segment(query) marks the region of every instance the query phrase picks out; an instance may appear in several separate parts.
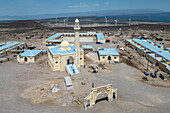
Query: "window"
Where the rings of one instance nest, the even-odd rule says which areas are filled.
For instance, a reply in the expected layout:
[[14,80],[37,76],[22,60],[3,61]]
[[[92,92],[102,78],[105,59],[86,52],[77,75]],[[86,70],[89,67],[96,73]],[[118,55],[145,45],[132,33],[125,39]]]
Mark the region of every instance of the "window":
[[115,60],[117,57],[114,57]]
[[59,61],[56,61],[56,65],[58,62]]
[[103,55],[103,60],[105,58]]
[[79,59],[82,60],[82,58]]

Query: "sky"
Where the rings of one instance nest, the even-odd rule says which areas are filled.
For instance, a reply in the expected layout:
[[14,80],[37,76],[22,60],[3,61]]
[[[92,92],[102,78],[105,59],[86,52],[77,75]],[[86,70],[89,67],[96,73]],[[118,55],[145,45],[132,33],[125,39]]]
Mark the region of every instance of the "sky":
[[158,9],[170,12],[170,0],[0,0],[0,16],[21,16],[28,15],[47,14],[56,14],[61,13],[78,12],[95,11],[102,10],[115,9],[113,10],[126,9]]

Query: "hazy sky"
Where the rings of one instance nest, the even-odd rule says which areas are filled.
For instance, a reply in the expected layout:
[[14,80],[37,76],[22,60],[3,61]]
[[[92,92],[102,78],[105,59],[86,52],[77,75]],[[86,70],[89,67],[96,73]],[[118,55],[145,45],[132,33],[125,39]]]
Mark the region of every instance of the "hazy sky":
[[27,15],[46,14],[53,14],[71,12],[78,12],[93,11],[97,10],[114,9],[159,9],[163,10],[168,11],[170,12],[170,0],[0,0],[0,16],[8,15],[12,16],[16,15],[20,16],[23,15]]

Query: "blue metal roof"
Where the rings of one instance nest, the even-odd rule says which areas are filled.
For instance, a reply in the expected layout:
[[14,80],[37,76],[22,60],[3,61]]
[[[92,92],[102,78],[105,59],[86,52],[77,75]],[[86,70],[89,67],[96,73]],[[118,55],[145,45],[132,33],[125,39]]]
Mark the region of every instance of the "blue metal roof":
[[163,62],[160,62],[167,67],[169,66],[167,63]]
[[60,46],[56,46],[58,47],[50,47],[49,49],[53,55],[59,54],[63,55],[67,54],[71,54],[75,53],[75,46],[70,46],[70,50],[60,50]]
[[47,38],[48,39],[54,39],[58,37],[64,33],[58,33],[52,36]]
[[151,43],[154,41],[148,40],[147,41]]
[[22,57],[27,56],[35,56],[41,52],[43,51],[41,50],[28,50],[20,54],[18,55],[20,56],[24,56]]
[[12,50],[17,48],[19,46],[14,46],[16,47],[12,47],[7,50]]
[[170,51],[170,48],[167,48],[165,49]]
[[101,33],[96,33],[98,39],[105,39],[104,35]]
[[118,55],[116,56],[120,55],[115,48],[98,48],[99,55]]
[[169,62],[170,60],[170,53],[164,50],[149,43],[145,41],[138,39],[132,39],[133,41],[139,44],[153,52],[168,60]]
[[160,47],[162,47],[164,46],[158,43],[156,43],[154,44]]
[[5,43],[0,43],[0,47],[1,46],[5,45]]
[[158,60],[163,57],[157,57],[151,53],[152,54],[148,54],[148,55],[157,60]]
[[0,47],[0,51],[6,49],[10,48],[11,47],[20,43],[21,42],[12,42],[7,44],[6,44]]
[[82,48],[94,48],[94,45],[82,45]]

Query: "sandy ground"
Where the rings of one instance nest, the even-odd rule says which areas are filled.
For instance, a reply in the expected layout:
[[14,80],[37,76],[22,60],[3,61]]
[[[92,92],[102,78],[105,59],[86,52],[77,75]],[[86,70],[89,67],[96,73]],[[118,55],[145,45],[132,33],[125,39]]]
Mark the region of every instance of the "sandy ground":
[[[64,84],[64,82],[60,79],[67,76],[67,72],[53,72],[47,64],[45,56],[39,60],[37,64],[17,64],[16,59],[8,56],[10,59],[10,61],[5,63],[0,64],[0,113],[67,113],[65,112],[74,113],[86,112],[91,113],[125,113],[169,113],[170,109],[170,89],[168,88],[152,86],[140,81],[142,77],[142,72],[134,67],[128,65],[123,62],[117,64],[113,64],[107,65],[107,70],[99,70],[100,73],[92,74],[87,71],[90,69],[81,67],[80,69],[81,73],[72,77],[73,79],[73,85],[74,89],[73,93],[67,93]],[[90,93],[92,81],[93,83],[94,81],[95,87],[108,84],[112,84],[114,88],[118,88],[118,100],[113,99],[110,103],[104,98],[107,95],[103,94],[99,95],[98,100],[96,104],[92,109],[88,109],[85,111],[82,105],[76,105],[71,102],[73,98],[81,97],[81,99],[86,95]],[[26,36],[33,33],[33,31],[17,34],[17,37],[10,34],[0,35],[1,42],[4,42],[4,36],[9,37],[6,41],[15,41],[26,42],[30,45],[35,45],[39,49],[43,49],[47,50],[47,47],[43,43],[46,37],[50,36],[56,33],[56,31],[52,31],[46,30],[47,31],[35,30],[34,37],[31,39],[25,39]],[[46,98],[40,98],[38,102],[34,101],[37,98],[42,96],[35,93],[38,92],[43,93],[48,90],[48,88],[51,83],[58,83],[60,87],[59,95],[57,93],[57,98],[53,98],[56,95],[50,94],[48,91]],[[120,42],[115,44],[109,43],[96,45],[95,43],[87,43],[95,45],[95,51],[99,47],[111,47],[115,48],[119,45],[125,45],[119,40],[123,39],[112,36],[110,36],[111,41],[118,41]],[[128,30],[128,36],[123,36],[124,40],[132,37],[131,36],[134,32],[137,34],[142,32],[143,33],[150,34],[150,31],[137,29],[137,30]],[[161,35],[168,38],[170,36],[169,33],[162,33]],[[86,60],[86,65],[94,64],[92,61]],[[86,80],[86,85],[81,85],[81,80]],[[165,44],[168,48],[170,42],[165,42]],[[43,102],[47,97],[50,98],[48,101]],[[159,33],[162,31],[153,31],[153,33]],[[141,58],[135,53],[133,53],[135,56]],[[118,31],[107,31],[114,33]],[[47,90],[38,91],[43,88]],[[41,35],[44,37],[40,39]],[[19,36],[22,39],[18,39]],[[86,44],[85,42],[80,44]],[[145,61],[143,58],[141,61]],[[50,99],[52,98],[52,102]]]
[[[86,111],[84,109],[82,106],[69,105],[63,100],[60,105],[43,104],[31,104],[30,100],[22,98],[21,93],[22,95],[23,91],[33,85],[41,83],[48,79],[48,80],[60,77],[68,76],[65,72],[52,72],[50,68],[44,65],[40,66],[37,64],[33,64],[25,65],[17,64],[14,60],[6,63],[0,64],[0,73],[1,71],[0,78],[0,112],[3,113],[41,113],[39,112],[46,113],[54,113],[58,112],[62,113],[71,112],[77,113],[84,112],[97,113],[95,112],[102,113],[104,112],[109,113],[115,112],[118,113],[126,112],[127,113],[134,113],[138,112],[143,113],[169,113],[170,107],[169,108],[170,103],[170,99],[169,92],[170,94],[170,89],[166,88],[157,87],[145,84],[135,78],[140,77],[141,71],[134,68],[123,63],[117,64],[112,64],[107,68],[111,71],[99,70],[99,73],[95,74],[88,73],[88,68],[84,69],[85,68],[80,68],[81,73],[74,76],[87,77],[95,83],[95,87],[102,85],[108,84],[112,84],[114,88],[118,88],[118,99],[111,102],[110,103],[105,100],[99,101],[93,108]],[[89,93],[90,87],[84,92]],[[80,94],[76,89],[74,94]],[[98,97],[99,100],[104,94]],[[84,86],[78,84],[80,88]],[[63,107],[63,102],[65,104]]]

